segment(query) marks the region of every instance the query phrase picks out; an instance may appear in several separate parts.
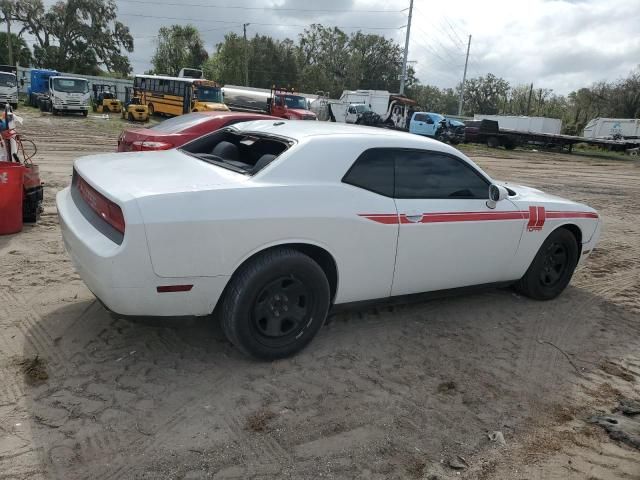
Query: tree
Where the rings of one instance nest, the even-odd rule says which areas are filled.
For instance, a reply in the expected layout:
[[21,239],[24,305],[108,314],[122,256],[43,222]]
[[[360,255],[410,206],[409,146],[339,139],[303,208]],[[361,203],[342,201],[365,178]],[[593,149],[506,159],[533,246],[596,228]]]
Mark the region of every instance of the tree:
[[47,10],[41,0],[21,0],[15,3],[14,19],[22,24],[20,34],[27,32],[35,37],[33,48],[34,64],[39,67],[49,68],[83,74],[99,74],[101,64],[108,71],[126,75],[132,72],[128,57],[122,51],[133,52],[133,39],[127,26],[117,20],[117,7],[114,0],[65,0],[57,2]]
[[509,91],[510,87],[507,81],[490,73],[485,76],[469,79],[465,85],[464,98],[464,109],[466,114],[495,114],[499,113],[501,102],[504,103],[504,99]]
[[244,62],[245,48],[243,38],[234,33],[229,33],[224,36],[224,41],[217,45],[215,54],[204,64],[203,68],[206,78],[212,79],[224,84],[229,84],[242,85],[244,82],[244,70],[245,66]]
[[[13,64],[17,64],[24,66],[30,66],[32,62],[32,55],[24,39],[11,32],[11,42],[13,54]],[[0,32],[0,64],[12,64],[11,60],[9,58],[8,51],[7,32]]]
[[157,45],[155,53],[152,58],[153,69],[156,74],[162,74],[176,76],[182,68],[196,68],[201,69],[208,57],[203,41],[197,28],[192,25],[173,25],[169,27],[161,27],[158,34]]
[[407,89],[407,95],[416,101],[420,110],[450,115],[456,115],[458,107],[458,94],[453,88],[438,89],[440,88],[430,85],[425,85],[415,84]]

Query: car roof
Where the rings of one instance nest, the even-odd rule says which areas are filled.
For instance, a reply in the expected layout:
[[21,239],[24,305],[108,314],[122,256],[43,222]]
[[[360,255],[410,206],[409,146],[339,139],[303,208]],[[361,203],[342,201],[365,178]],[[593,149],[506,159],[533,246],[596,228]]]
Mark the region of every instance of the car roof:
[[304,138],[321,136],[338,135],[368,136],[373,135],[407,140],[421,138],[409,133],[385,128],[369,127],[343,123],[306,120],[285,120],[279,119],[275,121],[269,120],[259,120],[236,124],[231,127],[241,132],[270,134],[290,138],[296,140]]

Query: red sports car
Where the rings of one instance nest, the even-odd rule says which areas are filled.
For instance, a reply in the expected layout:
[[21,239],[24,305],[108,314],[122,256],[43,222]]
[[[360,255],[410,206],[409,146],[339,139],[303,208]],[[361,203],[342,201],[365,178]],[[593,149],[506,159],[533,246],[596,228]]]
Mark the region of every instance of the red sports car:
[[134,151],[165,150],[178,147],[196,138],[234,123],[265,119],[282,120],[278,118],[262,114],[252,113],[209,111],[203,111],[186,114],[169,119],[149,128],[138,128],[123,131],[118,139],[118,152]]

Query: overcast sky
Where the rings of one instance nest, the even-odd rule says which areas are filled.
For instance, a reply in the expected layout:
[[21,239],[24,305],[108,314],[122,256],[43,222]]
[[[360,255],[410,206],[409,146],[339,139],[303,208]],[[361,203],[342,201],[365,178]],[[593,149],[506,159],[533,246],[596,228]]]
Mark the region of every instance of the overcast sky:
[[[415,0],[409,54],[421,83],[447,87],[454,87],[461,79],[468,34],[472,35],[469,76],[483,75],[490,72],[505,78],[513,84],[533,82],[536,88],[551,88],[560,93],[566,93],[599,80],[613,80],[625,76],[640,63],[640,0],[457,0],[453,1]],[[359,30],[384,35],[404,46],[409,0],[325,0],[321,2],[298,0],[116,0],[119,8],[119,19],[130,27],[135,41],[135,50],[130,56],[135,74],[149,69],[158,29],[163,25],[192,23],[200,29],[208,51],[212,52],[228,31],[242,34],[242,23],[250,23],[248,33],[295,39],[311,22],[338,26],[349,32]],[[52,4],[54,0],[45,0],[45,4]]]

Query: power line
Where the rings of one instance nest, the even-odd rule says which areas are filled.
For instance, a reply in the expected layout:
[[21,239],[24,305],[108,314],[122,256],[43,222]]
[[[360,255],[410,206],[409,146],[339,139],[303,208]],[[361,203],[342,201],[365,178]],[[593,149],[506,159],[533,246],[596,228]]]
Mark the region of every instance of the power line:
[[[121,13],[118,15],[123,16],[169,20],[173,20],[193,22],[220,23],[229,24],[239,24],[242,22],[236,21],[229,21],[217,20],[201,19],[178,17],[159,16],[143,14],[127,13]],[[377,30],[398,30],[403,28],[407,25],[392,27],[380,27],[358,26],[334,25],[333,27],[348,29]],[[292,24],[272,23],[268,23],[250,22],[255,25],[265,26],[294,27],[301,27],[305,28],[310,26],[312,24]]]
[[309,9],[299,8],[277,7],[257,7],[235,6],[224,5],[204,4],[174,3],[168,3],[145,0],[117,0],[118,2],[142,4],[150,4],[156,6],[168,6],[191,7],[227,9],[250,10],[292,11],[293,12],[316,12],[339,13],[382,13],[386,14],[391,13],[401,13],[406,12],[407,8],[399,10],[372,10],[350,9]]

